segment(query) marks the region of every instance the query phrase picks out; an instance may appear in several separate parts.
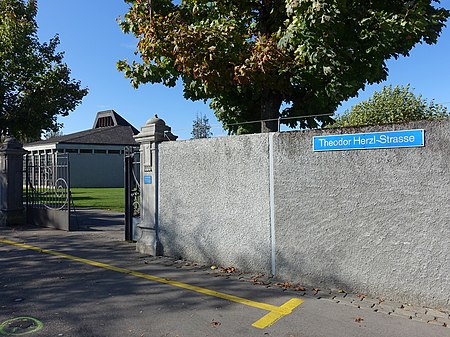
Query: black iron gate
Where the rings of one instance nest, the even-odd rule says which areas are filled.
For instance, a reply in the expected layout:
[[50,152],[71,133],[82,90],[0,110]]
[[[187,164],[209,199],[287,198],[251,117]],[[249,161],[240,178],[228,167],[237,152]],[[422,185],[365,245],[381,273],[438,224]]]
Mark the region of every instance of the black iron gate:
[[71,199],[70,188],[70,166],[68,154],[60,154],[44,152],[37,154],[27,154],[24,158],[24,173],[25,189],[24,194],[27,218],[27,223],[45,227],[56,228],[66,230],[72,230],[70,220],[70,203]]
[[139,150],[132,148],[127,148],[125,152],[125,161],[124,165],[125,169],[125,240],[130,241],[136,241],[136,226],[140,220],[140,155]]

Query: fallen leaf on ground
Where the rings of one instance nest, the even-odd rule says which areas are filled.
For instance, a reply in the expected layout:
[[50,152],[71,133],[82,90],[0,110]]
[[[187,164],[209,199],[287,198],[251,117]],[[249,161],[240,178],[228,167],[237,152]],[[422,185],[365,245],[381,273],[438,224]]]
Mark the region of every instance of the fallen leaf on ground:
[[219,271],[223,273],[235,273],[239,271],[234,267],[229,267],[225,268],[221,267]]
[[303,287],[298,285],[299,284],[294,284],[287,282],[277,282],[279,283],[275,283],[275,285],[284,289],[292,289],[296,291],[306,291],[306,288]]
[[258,274],[254,276],[250,279],[253,281],[264,276],[264,274]]
[[213,327],[217,327],[221,325],[221,323],[217,321],[213,320],[212,320],[211,324]]

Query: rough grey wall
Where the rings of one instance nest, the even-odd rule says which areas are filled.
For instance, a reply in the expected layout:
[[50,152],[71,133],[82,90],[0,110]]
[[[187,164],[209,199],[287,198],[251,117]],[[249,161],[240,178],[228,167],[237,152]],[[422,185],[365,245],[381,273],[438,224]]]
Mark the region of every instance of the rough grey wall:
[[320,152],[312,152],[312,136],[333,133],[333,131],[284,133],[275,135],[275,186],[277,263],[279,276],[302,283],[356,291],[414,303],[436,306],[450,306],[450,182],[450,122],[444,121],[351,130],[339,130],[334,133],[349,133],[421,128],[426,130],[426,146],[421,148]]
[[219,264],[223,266],[234,266],[242,269],[269,272],[270,268],[270,231],[267,135],[254,135],[175,142],[165,142],[160,145],[160,237],[165,255],[180,256],[199,262]]
[[[450,307],[450,121],[442,121],[357,129],[293,132],[274,134],[275,208],[277,275],[283,279],[308,285],[339,288],[397,300],[437,307]],[[270,272],[269,139],[272,135],[265,134],[168,143],[160,144],[160,232],[165,254],[252,271]],[[352,133],[421,128],[426,130],[426,147],[414,148],[316,152],[312,151],[312,136],[334,133]]]

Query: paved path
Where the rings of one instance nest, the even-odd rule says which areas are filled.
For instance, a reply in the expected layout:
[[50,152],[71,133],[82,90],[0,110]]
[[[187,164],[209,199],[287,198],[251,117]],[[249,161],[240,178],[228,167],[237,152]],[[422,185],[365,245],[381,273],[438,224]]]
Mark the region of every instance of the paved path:
[[[123,231],[112,222],[111,229],[105,224],[87,223],[84,229],[69,233],[55,230],[26,227],[18,229],[0,229],[0,325],[0,336],[28,332],[27,336],[105,337],[126,336],[177,336],[181,337],[222,336],[350,337],[355,336],[409,336],[450,336],[450,329],[443,326],[449,322],[448,313],[379,300],[370,299],[362,295],[298,287],[272,280],[261,275],[241,274],[232,268],[211,270],[210,266],[201,266],[185,261],[162,257],[143,256],[135,252],[134,244],[123,242]],[[29,318],[10,321],[18,316]]]
[[77,229],[75,230],[82,231],[99,231],[103,232],[109,236],[112,232],[118,235],[117,238],[122,238],[123,234],[124,226],[124,214],[122,213],[95,209],[81,208],[77,208],[72,210],[71,215],[71,221]]

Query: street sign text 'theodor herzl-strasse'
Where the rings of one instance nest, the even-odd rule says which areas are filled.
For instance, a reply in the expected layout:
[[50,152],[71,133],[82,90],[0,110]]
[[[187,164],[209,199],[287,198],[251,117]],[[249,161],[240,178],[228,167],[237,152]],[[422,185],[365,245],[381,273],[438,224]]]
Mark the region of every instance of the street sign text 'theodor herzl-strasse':
[[382,132],[376,132],[352,134],[329,135],[323,136],[317,136],[313,137],[313,151],[319,151],[353,150],[370,149],[399,148],[402,147],[423,147],[425,144],[424,130],[420,129],[415,129],[413,130],[390,131]]

